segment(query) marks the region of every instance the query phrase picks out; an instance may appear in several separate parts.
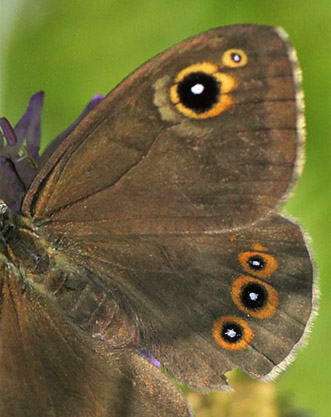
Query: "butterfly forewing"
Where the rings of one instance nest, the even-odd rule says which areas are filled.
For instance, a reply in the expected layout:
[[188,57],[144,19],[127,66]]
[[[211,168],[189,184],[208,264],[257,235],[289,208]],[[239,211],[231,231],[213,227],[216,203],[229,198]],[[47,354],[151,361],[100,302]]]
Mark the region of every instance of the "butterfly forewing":
[[[109,232],[124,233],[176,232],[225,230],[247,224],[258,219],[277,207],[289,188],[295,175],[298,143],[298,121],[301,117],[297,94],[297,82],[294,78],[296,69],[288,45],[274,28],[255,26],[234,26],[216,29],[184,42],[161,54],[137,70],[104,99],[75,130],[49,162],[27,194],[23,207],[25,212],[36,218],[52,222],[51,230],[63,234],[67,223],[75,222],[80,229],[91,227],[95,234],[106,228]],[[200,74],[204,72],[210,77],[214,77],[216,85],[216,113],[198,120],[199,113],[187,113],[180,102],[178,77],[187,79],[186,73]],[[244,66],[233,67],[228,61],[227,53],[238,47],[247,58]],[[255,41],[257,37],[264,39],[263,47]],[[196,85],[203,87],[198,78]]]

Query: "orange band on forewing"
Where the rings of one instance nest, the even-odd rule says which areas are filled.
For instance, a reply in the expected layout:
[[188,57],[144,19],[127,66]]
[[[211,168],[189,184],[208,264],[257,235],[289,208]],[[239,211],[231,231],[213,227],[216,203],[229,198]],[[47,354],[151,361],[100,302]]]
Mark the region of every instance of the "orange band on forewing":
[[176,84],[183,80],[186,76],[192,74],[190,73],[198,72],[202,72],[208,74],[213,74],[217,73],[218,69],[217,65],[214,64],[206,61],[207,62],[201,62],[187,67],[178,73],[174,81],[175,81]]
[[215,78],[220,82],[222,87],[221,91],[221,95],[230,93],[237,85],[235,78],[228,74],[218,72],[214,74]]
[[213,107],[209,110],[203,113],[197,113],[190,109],[180,103],[176,104],[177,109],[182,113],[187,116],[194,119],[205,119],[217,116],[219,114],[227,109],[232,106],[233,102],[233,101],[229,95],[223,94],[221,99],[217,104],[217,105]]

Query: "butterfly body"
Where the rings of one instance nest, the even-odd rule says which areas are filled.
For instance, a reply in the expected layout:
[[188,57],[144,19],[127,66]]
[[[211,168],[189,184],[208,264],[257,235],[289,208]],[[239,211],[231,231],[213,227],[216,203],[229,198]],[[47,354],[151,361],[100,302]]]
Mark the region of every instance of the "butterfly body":
[[[292,188],[301,168],[303,133],[302,99],[299,89],[299,72],[294,52],[281,31],[265,26],[239,25],[213,30],[181,43],[149,61],[125,80],[92,111],[65,140],[41,170],[25,196],[21,212],[2,221],[1,258],[2,307],[0,357],[0,370],[10,381],[9,388],[0,383],[3,400],[1,405],[8,415],[23,417],[30,415],[25,409],[36,410],[34,415],[77,416],[189,416],[190,412],[180,395],[163,374],[137,352],[148,351],[178,380],[200,389],[227,388],[226,371],[239,367],[255,378],[271,378],[289,362],[311,319],[315,296],[312,261],[300,227],[277,212]],[[14,349],[28,363],[25,376],[10,352]],[[33,398],[39,390],[48,394],[36,405]],[[20,393],[15,414],[12,410],[16,393]],[[26,379],[34,381],[28,390],[24,386]],[[7,225],[11,222],[13,231],[9,235]],[[255,42],[257,38],[266,40],[262,45]],[[6,356],[11,357],[10,368],[6,363]]]

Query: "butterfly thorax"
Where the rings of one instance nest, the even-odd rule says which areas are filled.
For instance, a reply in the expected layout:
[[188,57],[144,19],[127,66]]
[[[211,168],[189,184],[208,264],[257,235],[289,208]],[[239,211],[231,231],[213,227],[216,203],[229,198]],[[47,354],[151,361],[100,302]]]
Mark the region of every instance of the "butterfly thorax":
[[41,283],[43,275],[50,269],[50,253],[48,243],[41,236],[37,234],[34,226],[31,220],[8,210],[2,213],[0,223],[1,228],[0,241],[0,245],[1,261],[11,270],[16,270],[21,276],[26,283],[31,282]]
[[[116,345],[132,339],[133,332],[129,330],[126,316],[114,300],[110,291],[105,289],[96,276],[86,269],[76,265],[66,255],[65,251],[59,242],[53,241],[31,219],[5,209],[1,215],[0,224],[1,228],[0,241],[0,259],[1,267],[0,284],[1,288],[8,286],[9,293],[15,287],[15,299],[19,293],[23,296],[26,291],[34,293],[38,296],[46,297],[49,303],[61,309],[73,323],[96,338],[105,339]],[[118,334],[125,334],[124,338]],[[5,294],[1,294],[2,299]],[[112,323],[111,331],[109,328]]]

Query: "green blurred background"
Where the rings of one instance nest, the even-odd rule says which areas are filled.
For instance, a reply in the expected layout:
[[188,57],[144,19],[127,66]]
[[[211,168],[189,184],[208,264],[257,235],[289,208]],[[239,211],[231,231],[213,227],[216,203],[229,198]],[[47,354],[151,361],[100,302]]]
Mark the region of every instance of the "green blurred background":
[[[43,116],[43,145],[71,122],[95,93],[105,94],[138,66],[162,50],[188,37],[213,27],[237,23],[256,23],[281,26],[289,33],[292,42],[296,48],[303,71],[308,136],[306,150],[307,160],[304,172],[293,197],[285,209],[301,222],[312,237],[312,246],[319,271],[322,296],[319,314],[306,347],[300,351],[294,364],[273,383],[251,382],[241,376],[233,376],[237,389],[235,394],[222,394],[205,398],[190,396],[200,416],[256,417],[279,416],[314,416],[329,417],[331,412],[330,399],[331,394],[330,287],[330,62],[330,0],[264,0],[187,0],[181,1],[167,0],[79,1],[57,0],[1,0],[0,7],[0,92],[0,114],[15,123],[25,109],[30,96],[41,89],[47,91]],[[259,401],[266,403],[265,407],[255,411],[253,404]],[[241,403],[239,410],[228,405],[232,401]]]

